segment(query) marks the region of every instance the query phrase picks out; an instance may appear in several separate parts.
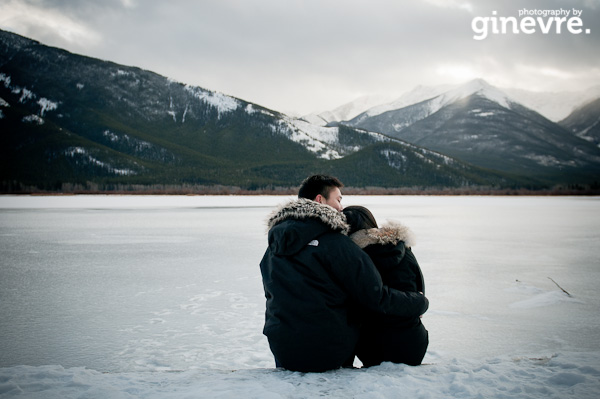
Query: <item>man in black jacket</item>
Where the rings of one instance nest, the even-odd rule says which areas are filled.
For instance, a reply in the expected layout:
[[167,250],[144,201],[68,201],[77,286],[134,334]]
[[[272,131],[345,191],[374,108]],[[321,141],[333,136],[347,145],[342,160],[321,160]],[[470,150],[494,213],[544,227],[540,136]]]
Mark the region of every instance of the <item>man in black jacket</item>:
[[360,308],[381,313],[408,317],[422,315],[428,309],[428,300],[420,293],[396,291],[383,285],[380,276],[368,255],[347,237],[349,227],[341,210],[341,181],[328,176],[316,175],[305,180],[300,189],[298,199],[281,206],[269,218],[268,248],[260,264],[266,300],[265,324],[263,332],[267,337],[277,365],[292,371],[319,372],[352,365],[359,332],[359,321],[356,316]]

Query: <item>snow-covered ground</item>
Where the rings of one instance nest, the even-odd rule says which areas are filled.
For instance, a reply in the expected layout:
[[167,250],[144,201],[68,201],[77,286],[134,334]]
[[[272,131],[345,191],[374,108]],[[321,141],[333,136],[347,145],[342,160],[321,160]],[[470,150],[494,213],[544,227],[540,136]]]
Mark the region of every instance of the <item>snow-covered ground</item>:
[[192,370],[172,373],[160,372],[110,374],[83,368],[64,369],[60,366],[48,366],[34,367],[22,366],[0,369],[0,397],[20,397],[46,399],[71,398],[144,398],[148,399],[193,398],[311,398],[319,397],[338,398],[550,398],[598,398],[600,393],[599,378],[598,353],[570,353],[538,358],[513,358],[501,357],[475,360],[469,359],[447,359],[437,364],[413,367],[388,363],[370,369],[340,370],[317,374],[296,373],[273,368],[265,369],[249,368],[238,370]]
[[414,250],[424,272],[431,306],[423,320],[430,333],[431,343],[423,366],[415,367],[386,363],[378,367],[307,374],[275,369],[265,338],[261,334],[264,303],[258,265],[265,248],[265,219],[272,208],[289,197],[132,197],[77,196],[69,197],[0,197],[0,398],[403,398],[600,398],[600,295],[596,292],[600,274],[600,254],[596,247],[600,237],[600,198],[471,197],[344,197],[344,205],[359,204],[370,208],[380,223],[391,218],[410,226],[418,238]]

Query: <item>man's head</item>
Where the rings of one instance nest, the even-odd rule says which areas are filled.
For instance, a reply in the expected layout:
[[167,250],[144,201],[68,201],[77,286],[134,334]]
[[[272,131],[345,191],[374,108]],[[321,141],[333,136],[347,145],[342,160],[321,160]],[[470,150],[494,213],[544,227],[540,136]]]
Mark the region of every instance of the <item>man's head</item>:
[[341,181],[334,177],[323,175],[313,175],[303,181],[299,190],[298,197],[312,200],[320,203],[329,205],[341,212],[343,208],[341,204],[342,197],[340,189],[343,185]]

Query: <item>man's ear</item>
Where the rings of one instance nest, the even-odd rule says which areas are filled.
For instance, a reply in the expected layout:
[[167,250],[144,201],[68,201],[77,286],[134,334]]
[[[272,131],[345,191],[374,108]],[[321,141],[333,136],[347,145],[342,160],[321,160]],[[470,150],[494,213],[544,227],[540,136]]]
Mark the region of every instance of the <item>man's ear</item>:
[[323,202],[323,196],[320,194],[319,194],[315,197],[315,201],[322,204]]

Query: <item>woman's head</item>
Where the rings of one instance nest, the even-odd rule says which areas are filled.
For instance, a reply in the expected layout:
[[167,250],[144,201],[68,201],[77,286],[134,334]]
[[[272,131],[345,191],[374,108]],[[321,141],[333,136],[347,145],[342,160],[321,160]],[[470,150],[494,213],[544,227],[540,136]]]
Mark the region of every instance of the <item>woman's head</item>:
[[352,234],[358,230],[374,228],[378,227],[377,223],[374,217],[370,211],[366,208],[361,206],[351,206],[344,208],[342,212],[346,215],[347,221],[350,226],[349,234]]

